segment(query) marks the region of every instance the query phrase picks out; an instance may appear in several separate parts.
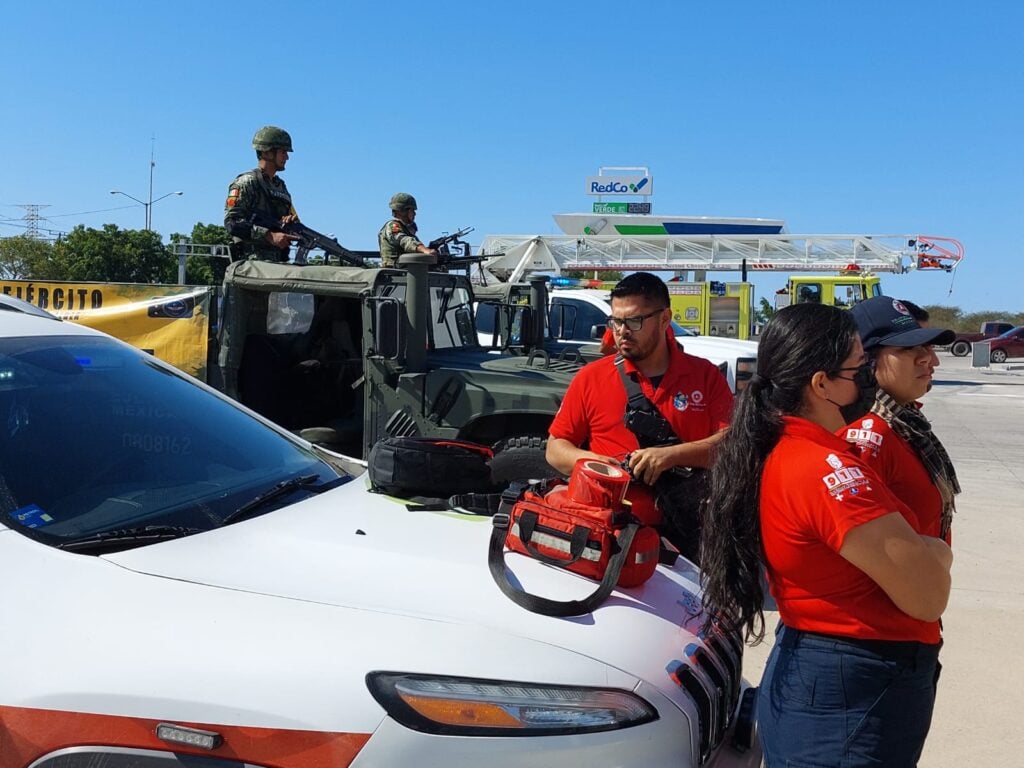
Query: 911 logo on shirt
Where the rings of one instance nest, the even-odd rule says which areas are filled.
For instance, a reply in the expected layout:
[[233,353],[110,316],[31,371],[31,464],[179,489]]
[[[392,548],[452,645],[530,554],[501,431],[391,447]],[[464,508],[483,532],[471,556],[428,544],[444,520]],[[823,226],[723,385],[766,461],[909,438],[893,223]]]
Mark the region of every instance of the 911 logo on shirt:
[[842,467],[826,475],[822,479],[829,493],[838,501],[843,501],[845,495],[858,495],[862,489],[871,490],[868,479],[864,475],[862,470],[858,467]]
[[[861,428],[849,428],[846,432],[845,439],[859,448],[868,450],[873,454],[877,455],[883,443],[883,435],[869,429]],[[866,422],[864,426],[870,426]]]

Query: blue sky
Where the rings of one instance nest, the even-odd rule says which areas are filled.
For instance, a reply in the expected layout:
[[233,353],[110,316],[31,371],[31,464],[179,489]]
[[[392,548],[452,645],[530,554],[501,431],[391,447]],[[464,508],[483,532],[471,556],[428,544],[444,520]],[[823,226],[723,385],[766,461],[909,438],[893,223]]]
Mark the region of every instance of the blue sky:
[[[552,213],[590,210],[583,182],[602,165],[647,165],[655,178],[654,211],[666,214],[779,217],[793,233],[920,233],[960,238],[968,255],[955,276],[924,272],[882,278],[887,292],[922,303],[1022,311],[1024,248],[1015,237],[1024,209],[1024,56],[1024,11],[1019,4],[932,2],[546,2],[232,3],[58,2],[4,3],[0,73],[4,102],[0,130],[6,163],[0,179],[0,237],[23,232],[19,204],[46,204],[44,228],[67,231],[77,224],[142,228],[145,210],[110,189],[148,199],[150,146],[156,147],[153,197],[184,191],[153,205],[153,227],[164,234],[190,231],[195,221],[220,222],[228,181],[255,163],[249,140],[257,127],[274,123],[291,131],[296,150],[284,175],[303,221],[355,249],[373,248],[393,191],[415,193],[423,235],[474,225],[473,242],[486,233],[555,233]],[[784,280],[784,274],[756,274],[758,294],[771,294]]]

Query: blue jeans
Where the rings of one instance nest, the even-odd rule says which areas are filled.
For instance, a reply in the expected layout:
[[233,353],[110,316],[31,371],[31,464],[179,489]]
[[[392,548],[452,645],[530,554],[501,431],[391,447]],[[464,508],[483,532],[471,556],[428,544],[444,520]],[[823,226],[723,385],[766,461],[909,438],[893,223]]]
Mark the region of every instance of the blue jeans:
[[940,646],[911,642],[861,641],[799,631],[780,625],[759,689],[757,720],[767,768],[910,768],[917,765],[931,722],[939,670],[938,655]]

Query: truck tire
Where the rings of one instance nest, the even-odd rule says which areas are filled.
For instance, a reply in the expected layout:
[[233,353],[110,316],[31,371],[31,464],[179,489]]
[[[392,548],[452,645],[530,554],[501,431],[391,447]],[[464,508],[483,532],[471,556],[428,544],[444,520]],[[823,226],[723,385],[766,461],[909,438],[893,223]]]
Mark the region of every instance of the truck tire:
[[994,363],[1004,363],[1007,358],[1007,354],[1005,350],[1001,349],[996,349],[991,351],[990,356],[990,361]]
[[964,340],[957,340],[951,345],[950,350],[951,354],[958,357],[963,357],[968,355],[971,351],[971,344]]
[[520,436],[504,439],[493,446],[494,455],[490,462],[492,479],[495,483],[504,484],[518,480],[541,479],[555,477],[560,474],[548,464],[545,458],[546,438],[539,436]]

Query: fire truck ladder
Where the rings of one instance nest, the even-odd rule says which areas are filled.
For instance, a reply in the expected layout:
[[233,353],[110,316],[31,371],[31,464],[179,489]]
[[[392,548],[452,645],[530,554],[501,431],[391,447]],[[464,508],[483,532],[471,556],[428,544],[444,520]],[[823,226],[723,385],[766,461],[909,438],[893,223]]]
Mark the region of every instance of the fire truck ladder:
[[677,271],[694,270],[717,271],[854,271],[904,273],[917,269],[953,271],[964,257],[963,245],[951,238],[916,235],[787,235],[740,236],[720,235],[679,236],[663,235],[629,237],[544,235],[491,235],[482,242],[480,253],[485,259],[482,266],[499,280],[518,282],[527,272],[538,271],[559,273],[563,270],[600,271]]

